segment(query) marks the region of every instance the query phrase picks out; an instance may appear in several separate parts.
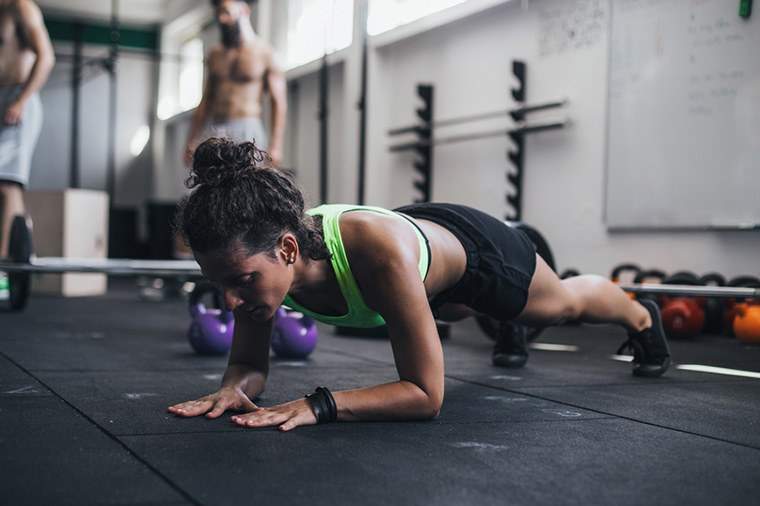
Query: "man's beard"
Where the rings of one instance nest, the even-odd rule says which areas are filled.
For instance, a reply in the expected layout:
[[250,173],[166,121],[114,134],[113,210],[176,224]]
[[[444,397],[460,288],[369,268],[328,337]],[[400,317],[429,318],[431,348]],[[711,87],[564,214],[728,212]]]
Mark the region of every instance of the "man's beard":
[[241,31],[239,21],[229,25],[223,24],[220,25],[221,36],[222,42],[225,47],[231,48],[240,46],[241,38]]

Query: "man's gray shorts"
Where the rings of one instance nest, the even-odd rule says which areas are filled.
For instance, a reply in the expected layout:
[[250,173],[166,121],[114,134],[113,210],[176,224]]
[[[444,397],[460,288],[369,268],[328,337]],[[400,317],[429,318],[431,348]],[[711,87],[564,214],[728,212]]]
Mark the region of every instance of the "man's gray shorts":
[[2,120],[6,110],[21,92],[22,85],[0,87],[0,181],[9,181],[18,183],[25,187],[28,185],[32,157],[41,128],[43,119],[42,105],[38,95],[33,95],[26,103],[19,123],[15,125],[6,125]]
[[268,146],[268,141],[264,125],[259,117],[247,117],[233,119],[223,122],[216,122],[207,124],[202,133],[200,139],[201,142],[211,137],[217,137],[228,138],[238,143],[255,141],[256,147],[266,150]]

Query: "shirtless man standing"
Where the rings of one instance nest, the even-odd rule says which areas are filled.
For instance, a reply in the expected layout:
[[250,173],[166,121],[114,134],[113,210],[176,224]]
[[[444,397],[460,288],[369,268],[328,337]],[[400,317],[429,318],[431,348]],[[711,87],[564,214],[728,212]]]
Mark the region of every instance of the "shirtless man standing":
[[[32,0],[0,0],[0,109],[2,113],[0,128],[0,257],[7,257],[10,227],[13,217],[24,213],[23,190],[28,184],[32,154],[42,125],[42,108],[37,92],[45,82],[54,64],[54,53],[39,7]],[[7,278],[4,273],[0,273],[0,297],[7,292]]]
[[[276,166],[281,162],[286,113],[286,86],[284,74],[274,61],[272,48],[255,33],[250,22],[250,0],[211,0],[216,10],[216,17],[221,29],[222,43],[211,50],[207,56],[206,81],[201,102],[193,114],[185,154],[185,162],[189,167],[196,145],[210,137],[226,137],[238,142],[255,140],[257,146],[267,151]],[[272,122],[271,137],[269,143],[261,119],[264,88],[269,90],[272,102]]]

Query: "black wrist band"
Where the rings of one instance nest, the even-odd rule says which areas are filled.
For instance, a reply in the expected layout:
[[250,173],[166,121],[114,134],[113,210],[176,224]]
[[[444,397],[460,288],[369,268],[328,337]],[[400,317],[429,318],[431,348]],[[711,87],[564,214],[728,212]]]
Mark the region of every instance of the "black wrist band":
[[334,398],[329,389],[325,387],[320,386],[315,390],[322,393],[327,404],[328,411],[330,420],[328,421],[333,422],[337,421],[337,406]]
[[317,398],[317,394],[309,394],[305,396],[305,397],[311,408],[317,420],[317,424],[326,423],[326,413],[322,407],[321,402]]
[[337,420],[337,407],[334,399],[329,390],[325,387],[318,387],[314,393],[306,395],[305,397],[315,415],[318,424],[333,422]]

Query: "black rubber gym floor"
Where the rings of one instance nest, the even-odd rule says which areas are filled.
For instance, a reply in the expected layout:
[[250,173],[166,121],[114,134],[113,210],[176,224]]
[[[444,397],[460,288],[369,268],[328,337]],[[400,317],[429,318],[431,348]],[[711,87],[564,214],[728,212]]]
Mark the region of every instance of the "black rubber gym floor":
[[[610,358],[625,335],[614,327],[566,327],[549,330],[537,342],[578,346],[578,351],[533,351],[527,368],[509,371],[490,366],[490,343],[472,323],[456,324],[446,345],[446,397],[441,416],[434,421],[398,423],[343,423],[299,428],[285,435],[272,429],[246,430],[233,426],[226,416],[217,420],[176,418],[164,411],[167,405],[211,392],[218,386],[226,360],[194,355],[184,337],[189,317],[182,301],[138,302],[135,291],[121,287],[100,298],[70,299],[34,297],[24,314],[0,313],[0,505],[172,505],[205,504],[403,505],[710,504],[760,504],[760,380],[673,369],[661,380],[632,378],[629,364]],[[390,344],[382,340],[334,336],[328,327],[320,327],[320,344],[307,362],[273,360],[268,389],[259,404],[269,405],[301,397],[319,384],[339,389],[395,380]],[[760,372],[760,347],[745,346],[732,339],[704,336],[692,342],[672,342],[675,363],[709,365]]]

